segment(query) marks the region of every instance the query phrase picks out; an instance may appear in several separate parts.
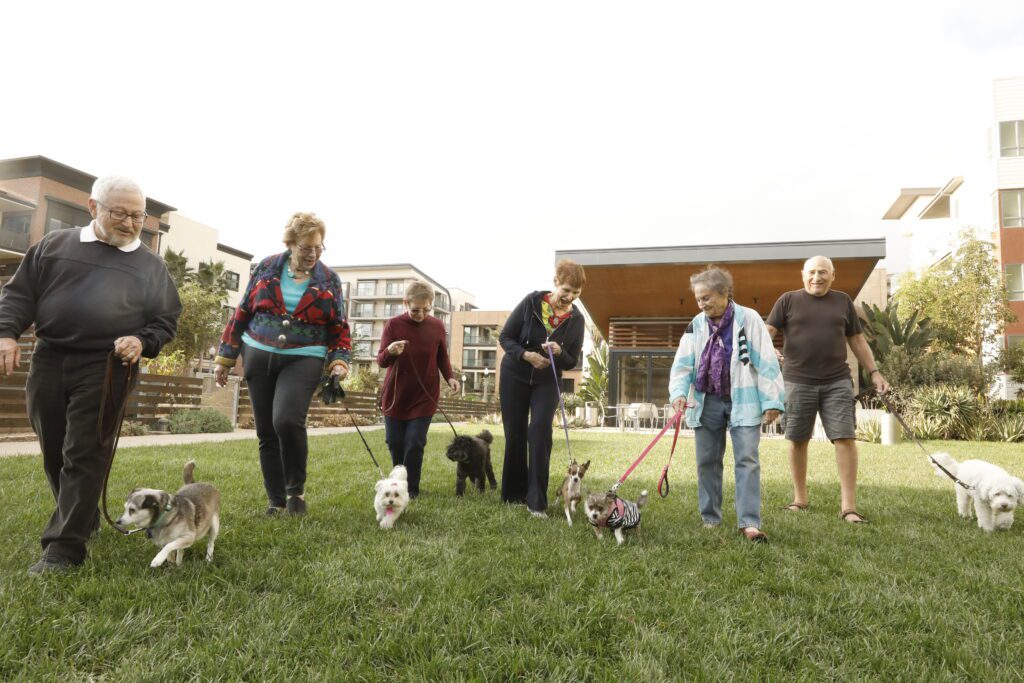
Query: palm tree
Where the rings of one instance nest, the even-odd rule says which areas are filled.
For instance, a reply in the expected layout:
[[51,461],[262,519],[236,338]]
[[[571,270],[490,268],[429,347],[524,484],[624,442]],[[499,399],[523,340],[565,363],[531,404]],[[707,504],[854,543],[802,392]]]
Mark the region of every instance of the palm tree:
[[193,279],[195,272],[192,268],[188,266],[188,262],[183,250],[176,252],[171,249],[167,249],[164,253],[163,257],[169,273],[178,288],[180,288],[185,284]]
[[195,282],[204,288],[220,292],[225,294],[228,290],[227,274],[225,268],[225,264],[221,261],[200,262],[194,278]]

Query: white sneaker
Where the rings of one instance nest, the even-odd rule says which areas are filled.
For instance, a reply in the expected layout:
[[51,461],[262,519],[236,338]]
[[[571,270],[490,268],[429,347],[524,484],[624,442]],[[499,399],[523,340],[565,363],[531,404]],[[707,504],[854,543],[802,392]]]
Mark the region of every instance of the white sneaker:
[[532,511],[531,509],[530,513],[533,517],[543,519],[547,519],[548,517],[547,513],[542,511]]

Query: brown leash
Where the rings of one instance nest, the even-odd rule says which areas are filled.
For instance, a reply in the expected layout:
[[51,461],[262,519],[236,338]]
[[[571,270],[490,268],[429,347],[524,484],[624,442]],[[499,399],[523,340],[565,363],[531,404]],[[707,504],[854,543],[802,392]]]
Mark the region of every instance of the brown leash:
[[[124,383],[120,388],[120,396],[114,397],[114,367],[122,361],[112,352],[108,355],[100,400],[100,404],[97,427],[101,448],[110,445],[110,452],[103,481],[101,510],[105,519],[113,529],[124,535],[128,535],[144,529],[129,530],[112,521],[107,508],[107,491],[109,476],[116,451],[129,397],[138,375],[138,365],[134,362],[127,367]],[[112,418],[108,421],[104,419],[108,411],[112,407]]]
[[964,482],[938,462],[915,435],[913,430],[906,422],[890,401],[881,393],[872,387],[863,391],[855,397],[855,401],[873,395],[881,401],[889,413],[893,415],[907,434],[913,441],[925,454],[928,457],[932,464],[948,476],[954,482],[967,490],[973,490],[975,487]]

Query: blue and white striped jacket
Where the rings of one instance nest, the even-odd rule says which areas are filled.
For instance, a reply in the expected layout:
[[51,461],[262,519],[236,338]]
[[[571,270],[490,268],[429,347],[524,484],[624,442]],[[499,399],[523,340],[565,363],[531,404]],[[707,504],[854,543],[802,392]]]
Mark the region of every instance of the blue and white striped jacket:
[[[771,338],[763,321],[756,311],[733,303],[735,309],[732,330],[732,356],[730,360],[731,393],[732,409],[729,422],[733,426],[755,426],[761,424],[763,412],[772,409],[784,412],[784,383]],[[709,338],[707,318],[702,312],[688,326],[680,342],[671,370],[669,384],[670,402],[682,397],[695,406],[686,410],[686,424],[692,428],[699,427],[704,403],[704,393],[695,391],[696,364]]]

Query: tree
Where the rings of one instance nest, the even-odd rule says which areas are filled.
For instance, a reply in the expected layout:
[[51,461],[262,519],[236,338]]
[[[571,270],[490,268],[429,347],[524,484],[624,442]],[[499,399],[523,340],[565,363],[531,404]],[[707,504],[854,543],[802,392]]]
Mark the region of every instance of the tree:
[[983,355],[986,348],[993,348],[1001,336],[1007,322],[1015,321],[1015,317],[1008,305],[1001,269],[992,244],[977,238],[969,229],[961,233],[962,242],[953,255],[919,274],[910,274],[901,279],[900,288],[894,297],[898,302],[930,318],[930,326],[935,332],[935,342],[943,348],[970,355],[980,369],[983,364]]
[[208,289],[218,291],[222,296],[226,295],[228,288],[227,274],[224,263],[221,261],[211,261],[200,263],[194,277],[194,281],[200,285]]
[[1001,349],[996,362],[999,370],[1008,374],[1012,381],[1019,384],[1024,384],[1024,345],[1020,344]]
[[179,350],[189,362],[185,364],[183,371],[187,369],[193,360],[199,358],[211,346],[215,346],[224,326],[222,314],[225,297],[223,292],[206,288],[195,282],[190,282],[179,288],[179,296],[182,306],[182,312],[179,318],[177,333],[174,340],[165,346],[161,353],[169,355]]
[[176,252],[168,248],[164,253],[163,257],[169,273],[178,288],[182,287],[193,278],[195,271],[189,266],[183,250]]

